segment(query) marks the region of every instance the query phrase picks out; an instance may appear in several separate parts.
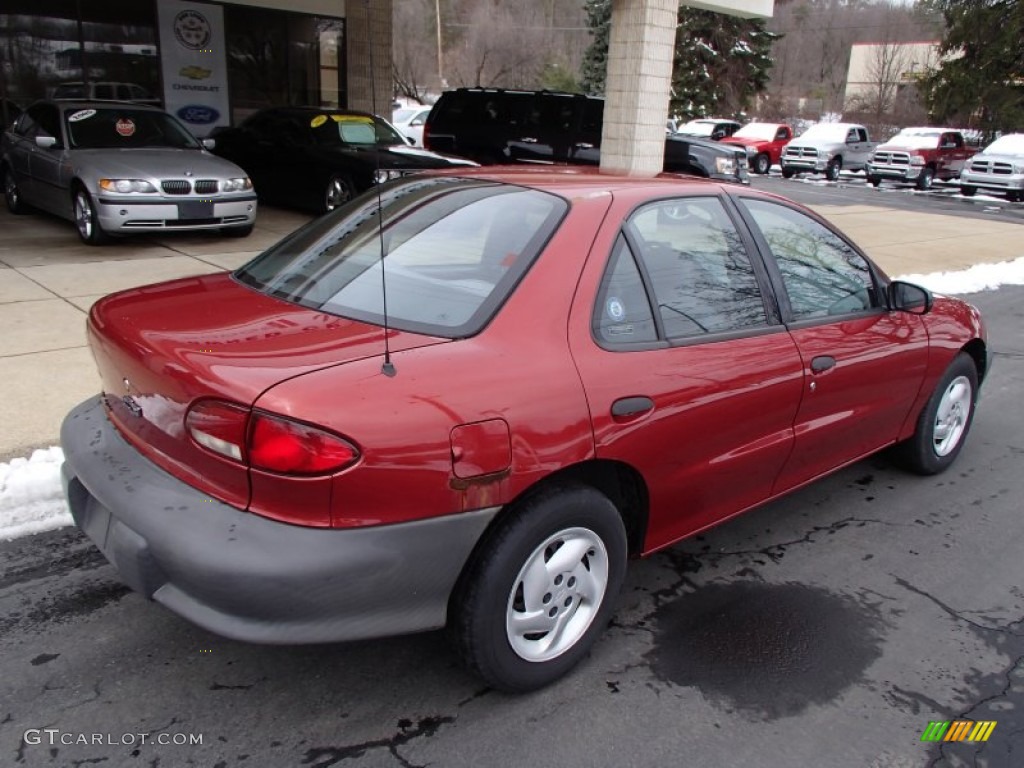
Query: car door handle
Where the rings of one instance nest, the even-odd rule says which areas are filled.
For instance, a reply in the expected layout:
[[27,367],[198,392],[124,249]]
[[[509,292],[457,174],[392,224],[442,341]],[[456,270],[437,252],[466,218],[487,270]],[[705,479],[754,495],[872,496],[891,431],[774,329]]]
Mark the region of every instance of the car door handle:
[[825,355],[814,357],[811,362],[811,371],[816,374],[825,372],[835,367],[836,361],[834,357]]
[[574,144],[574,148],[579,149],[590,149],[594,148],[594,144],[585,142],[581,142]]
[[611,410],[612,416],[616,418],[627,418],[639,415],[654,409],[654,403],[651,398],[643,396],[634,396],[617,399],[612,405]]

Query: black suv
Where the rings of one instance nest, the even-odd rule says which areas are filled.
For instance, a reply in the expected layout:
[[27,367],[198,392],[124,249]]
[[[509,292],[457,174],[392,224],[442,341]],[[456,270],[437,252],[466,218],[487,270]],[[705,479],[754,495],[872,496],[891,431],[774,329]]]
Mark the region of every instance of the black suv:
[[[523,91],[499,89],[461,88],[443,93],[429,114],[423,133],[424,146],[435,151],[465,157],[485,165],[515,163],[547,163],[589,165],[599,165],[604,98],[547,91]],[[664,171],[692,174],[730,182],[749,183],[745,151],[692,136],[672,135],[665,138]]]

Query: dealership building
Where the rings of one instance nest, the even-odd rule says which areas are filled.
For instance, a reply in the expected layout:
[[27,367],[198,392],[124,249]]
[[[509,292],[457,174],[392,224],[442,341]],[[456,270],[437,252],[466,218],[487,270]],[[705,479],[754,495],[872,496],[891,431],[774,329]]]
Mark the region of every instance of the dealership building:
[[54,96],[129,99],[160,104],[186,121],[197,135],[207,135],[215,126],[236,123],[259,108],[291,103],[371,109],[369,44],[373,41],[378,97],[386,101],[376,111],[390,112],[391,40],[391,2],[344,0],[242,0],[216,3],[187,0],[5,0],[0,7],[0,96],[23,107],[37,99]]

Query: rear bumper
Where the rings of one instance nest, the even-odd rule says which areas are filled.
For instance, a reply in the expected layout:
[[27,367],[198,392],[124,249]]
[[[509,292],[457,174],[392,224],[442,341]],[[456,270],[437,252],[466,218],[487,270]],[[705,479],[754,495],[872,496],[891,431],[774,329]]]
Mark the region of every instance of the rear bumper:
[[109,422],[98,397],[78,405],[65,419],[60,437],[66,455],[62,472],[65,491],[76,524],[93,540],[129,586],[198,625],[223,636],[251,642],[279,644],[341,641],[393,635],[441,627],[446,623],[449,595],[470,553],[498,508],[491,508],[410,523],[354,529],[319,529],[294,526],[266,519],[213,500],[158,468],[129,445]]

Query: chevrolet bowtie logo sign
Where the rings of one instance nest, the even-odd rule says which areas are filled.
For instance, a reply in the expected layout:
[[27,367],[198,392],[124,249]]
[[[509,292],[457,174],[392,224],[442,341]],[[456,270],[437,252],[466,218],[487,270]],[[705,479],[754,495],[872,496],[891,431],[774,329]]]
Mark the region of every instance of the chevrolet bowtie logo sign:
[[997,723],[996,721],[979,721],[960,720],[956,721],[930,721],[921,737],[921,741],[930,742],[946,741],[951,742],[984,742],[989,739]]

